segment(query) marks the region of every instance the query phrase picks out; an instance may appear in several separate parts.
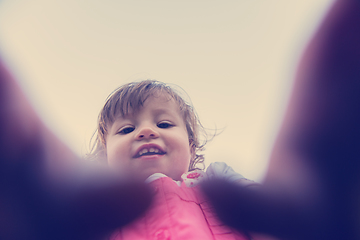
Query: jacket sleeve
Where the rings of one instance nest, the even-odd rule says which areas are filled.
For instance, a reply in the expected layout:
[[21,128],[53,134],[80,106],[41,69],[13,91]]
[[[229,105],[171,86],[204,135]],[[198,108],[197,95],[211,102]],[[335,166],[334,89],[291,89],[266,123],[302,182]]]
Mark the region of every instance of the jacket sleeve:
[[210,164],[208,168],[206,170],[206,174],[209,180],[210,179],[223,179],[231,182],[235,182],[238,183],[243,186],[257,185],[259,184],[255,182],[246,178],[242,175],[236,172],[229,166],[226,163],[222,162],[215,162]]

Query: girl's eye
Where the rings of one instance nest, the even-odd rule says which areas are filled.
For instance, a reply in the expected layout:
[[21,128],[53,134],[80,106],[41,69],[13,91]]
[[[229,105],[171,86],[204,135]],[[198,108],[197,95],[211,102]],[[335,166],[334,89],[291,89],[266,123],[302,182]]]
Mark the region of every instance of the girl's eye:
[[157,125],[159,128],[168,128],[173,126],[175,126],[167,122],[162,122]]
[[122,129],[117,133],[123,134],[127,134],[132,132],[136,129],[133,127],[126,127]]

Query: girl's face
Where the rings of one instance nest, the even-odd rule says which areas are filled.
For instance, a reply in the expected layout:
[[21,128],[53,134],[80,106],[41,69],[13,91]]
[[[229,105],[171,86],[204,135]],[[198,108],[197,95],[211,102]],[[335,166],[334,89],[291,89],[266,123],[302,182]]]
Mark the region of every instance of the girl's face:
[[157,97],[150,97],[144,102],[144,106],[138,112],[128,114],[127,116],[118,117],[109,129],[106,139],[106,143],[107,159],[110,166],[130,173],[134,172],[144,178],[146,178],[154,173],[162,173],[175,180],[181,180],[181,175],[188,170],[191,154],[189,141],[185,123],[181,115],[179,107],[171,97],[170,101],[168,96],[161,95]]

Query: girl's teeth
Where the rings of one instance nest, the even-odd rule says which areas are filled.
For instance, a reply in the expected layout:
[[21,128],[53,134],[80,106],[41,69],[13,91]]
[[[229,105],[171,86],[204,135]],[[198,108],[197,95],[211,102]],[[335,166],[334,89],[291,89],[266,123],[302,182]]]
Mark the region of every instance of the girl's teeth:
[[139,153],[140,156],[144,154],[149,152],[152,153],[159,153],[160,151],[160,150],[156,148],[152,148],[148,149],[144,148],[146,149],[142,149]]
[[148,149],[143,149],[140,153],[140,155],[144,154],[148,152]]

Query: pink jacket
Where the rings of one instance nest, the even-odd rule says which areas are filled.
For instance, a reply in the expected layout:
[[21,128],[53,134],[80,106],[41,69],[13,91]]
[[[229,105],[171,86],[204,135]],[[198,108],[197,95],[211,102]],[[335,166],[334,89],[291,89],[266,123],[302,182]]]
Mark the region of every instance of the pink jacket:
[[250,240],[247,234],[237,232],[224,225],[218,220],[209,204],[201,193],[199,186],[191,187],[187,187],[183,181],[180,187],[169,177],[162,177],[150,183],[155,193],[153,203],[149,210],[141,217],[134,222],[116,232],[111,236],[111,240],[200,240],[204,239],[219,240]]

